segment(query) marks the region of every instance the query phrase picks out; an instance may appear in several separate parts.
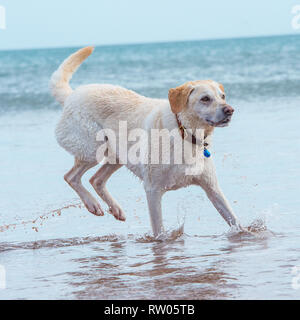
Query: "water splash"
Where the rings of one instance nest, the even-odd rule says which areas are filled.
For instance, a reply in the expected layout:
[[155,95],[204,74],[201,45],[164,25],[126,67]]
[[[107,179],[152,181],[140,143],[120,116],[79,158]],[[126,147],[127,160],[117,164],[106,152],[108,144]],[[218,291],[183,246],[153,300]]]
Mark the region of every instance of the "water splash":
[[264,218],[257,218],[247,227],[248,231],[252,233],[260,233],[266,231],[267,231],[267,229],[266,222]]
[[52,210],[43,215],[39,215],[36,219],[24,221],[12,224],[0,226],[0,233],[5,231],[14,230],[20,227],[24,227],[25,228],[29,226],[33,231],[37,232],[39,231],[39,227],[43,225],[44,221],[48,220],[50,217],[61,216],[62,212],[63,211],[72,208],[80,208],[80,210],[83,206],[82,203],[77,201],[77,202],[62,206],[61,208]]
[[136,242],[144,243],[159,242],[171,242],[181,238],[184,233],[184,222],[182,222],[178,227],[174,229],[170,229],[163,232],[156,237],[155,238],[152,234],[148,233],[142,236],[136,237]]
[[270,230],[268,230],[265,220],[266,219],[260,218],[256,218],[246,227],[242,230],[235,227],[231,227],[229,231],[225,234],[228,239],[234,241],[250,240],[261,239],[266,239],[275,234]]

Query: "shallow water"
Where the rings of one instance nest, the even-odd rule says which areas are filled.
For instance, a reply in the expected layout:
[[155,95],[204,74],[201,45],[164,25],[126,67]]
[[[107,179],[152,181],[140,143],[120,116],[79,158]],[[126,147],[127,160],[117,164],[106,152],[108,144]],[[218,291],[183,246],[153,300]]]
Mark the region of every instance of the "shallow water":
[[[0,289],[0,299],[254,299],[299,299],[300,291],[297,287],[297,272],[293,268],[300,265],[299,168],[300,147],[299,118],[300,90],[300,67],[296,55],[300,47],[299,37],[279,37],[275,38],[169,44],[97,48],[94,54],[75,76],[73,85],[92,82],[106,82],[117,83],[154,97],[165,97],[168,87],[192,78],[213,78],[224,83],[228,93],[228,101],[236,107],[236,113],[230,127],[217,129],[215,133],[213,155],[221,185],[243,225],[249,226],[253,234],[243,234],[230,230],[199,188],[191,187],[166,194],[163,203],[164,221],[167,231],[160,241],[152,239],[145,197],[141,183],[124,168],[117,172],[108,183],[108,187],[128,215],[126,223],[117,222],[110,214],[97,218],[88,213],[62,178],[72,165],[72,157],[58,147],[53,132],[61,111],[47,94],[47,81],[55,66],[73,49],[8,52],[0,52],[0,152],[1,156],[0,225],[0,264],[6,269],[6,290]],[[85,186],[96,169],[91,169],[84,178]]]

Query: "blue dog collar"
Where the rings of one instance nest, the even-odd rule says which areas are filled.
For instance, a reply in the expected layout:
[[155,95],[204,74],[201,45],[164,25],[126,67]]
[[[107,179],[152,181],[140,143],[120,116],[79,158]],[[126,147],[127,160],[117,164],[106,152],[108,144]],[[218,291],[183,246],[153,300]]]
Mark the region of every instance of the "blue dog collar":
[[204,155],[206,158],[210,158],[211,156],[211,154],[209,150],[205,148],[204,149]]
[[[183,141],[187,135],[186,130],[186,129],[182,124],[178,117],[178,114],[176,114],[176,118],[178,125],[179,130],[181,134]],[[207,149],[208,145],[207,143],[204,143],[204,151],[203,153],[206,158],[210,158],[211,156],[211,154],[209,150]],[[192,134],[192,144],[196,145],[197,143],[196,137]]]

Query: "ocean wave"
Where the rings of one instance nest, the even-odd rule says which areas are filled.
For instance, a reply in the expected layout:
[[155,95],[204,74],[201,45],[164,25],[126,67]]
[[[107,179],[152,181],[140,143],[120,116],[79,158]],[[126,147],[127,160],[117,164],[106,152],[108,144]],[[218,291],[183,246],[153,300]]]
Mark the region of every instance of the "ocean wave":
[[[120,85],[136,91],[144,95],[156,98],[167,98],[168,89],[189,80],[200,79],[213,79],[223,83],[227,92],[228,99],[254,102],[262,100],[300,98],[300,66],[298,62],[298,55],[300,47],[300,37],[294,36],[277,37],[186,42],[155,44],[132,45],[99,47],[84,65],[80,69],[72,83],[73,87],[89,83],[108,83]],[[62,49],[14,51],[0,52],[0,112],[15,110],[58,108],[58,105],[50,95],[48,88],[48,83],[51,75],[68,55],[74,52],[76,48]]]

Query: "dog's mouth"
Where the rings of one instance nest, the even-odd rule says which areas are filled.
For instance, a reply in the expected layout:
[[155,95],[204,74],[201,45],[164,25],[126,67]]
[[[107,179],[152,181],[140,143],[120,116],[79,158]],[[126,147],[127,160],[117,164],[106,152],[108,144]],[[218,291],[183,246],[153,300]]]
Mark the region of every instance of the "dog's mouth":
[[226,117],[226,118],[218,122],[215,122],[208,119],[206,119],[206,121],[210,126],[217,127],[224,127],[228,126],[231,120],[231,117]]

